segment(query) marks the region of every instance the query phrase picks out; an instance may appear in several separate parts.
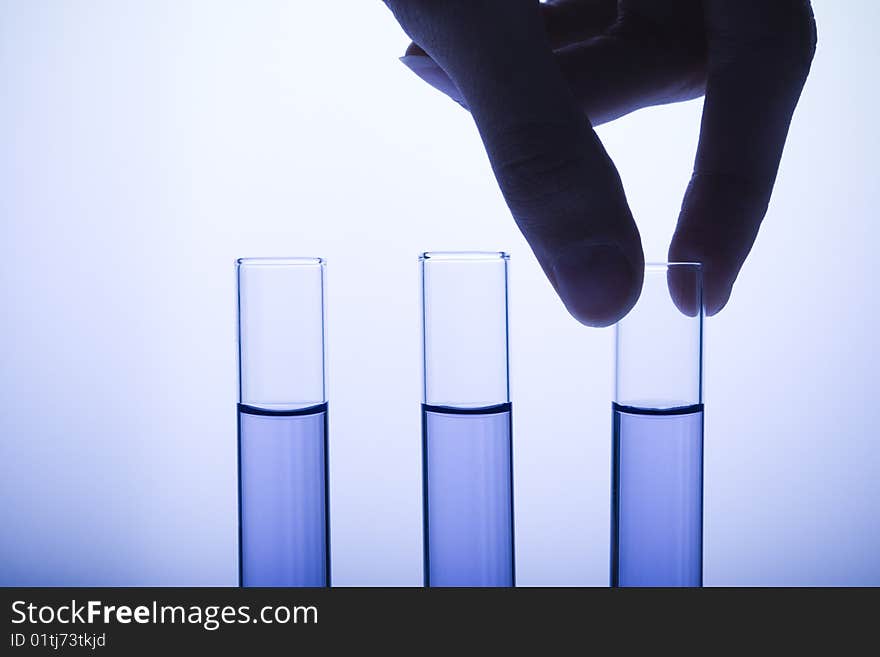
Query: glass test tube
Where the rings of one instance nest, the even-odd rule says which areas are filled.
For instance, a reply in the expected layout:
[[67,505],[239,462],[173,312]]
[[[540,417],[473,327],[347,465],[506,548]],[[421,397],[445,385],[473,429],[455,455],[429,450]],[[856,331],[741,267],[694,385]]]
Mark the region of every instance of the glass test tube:
[[424,571],[426,586],[514,586],[514,575],[511,407],[509,396],[508,357],[508,256],[504,253],[451,253],[429,252],[420,257],[422,292],[423,363],[422,447],[423,465]]
[[238,446],[239,468],[239,582],[241,586],[298,586],[321,587],[330,585],[327,414],[325,372],[324,301],[324,261],[318,258],[250,258],[237,260],[239,361]]
[[611,568],[611,586],[702,586],[703,438],[702,361],[702,277],[699,263],[665,263],[646,265],[643,291],[633,310],[616,325],[616,368],[615,399],[613,404]]

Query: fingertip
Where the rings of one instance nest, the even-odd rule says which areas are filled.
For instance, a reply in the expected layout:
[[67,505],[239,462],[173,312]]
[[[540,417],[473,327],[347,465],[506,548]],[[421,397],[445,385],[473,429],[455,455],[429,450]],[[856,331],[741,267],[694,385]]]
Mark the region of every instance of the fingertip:
[[671,298],[680,312],[689,317],[694,317],[699,313],[703,300],[701,276],[695,273],[693,268],[685,268],[670,266],[667,271],[667,282]]
[[[704,249],[692,249],[672,248],[669,254],[669,262],[697,262],[701,264],[701,272],[699,278],[693,277],[687,270],[670,268],[667,277],[670,294],[677,308],[684,314],[692,317],[696,315],[701,306],[706,317],[710,317],[719,313],[727,304],[731,296],[733,284],[739,270],[718,264],[719,257],[708,255]],[[676,245],[675,238],[672,243]]]
[[706,316],[710,317],[718,314],[721,310],[725,308],[730,298],[731,290],[727,289],[726,291],[717,293],[705,303],[705,310]]
[[587,243],[569,247],[556,258],[552,267],[557,289],[566,307],[573,316],[584,325],[594,327],[606,327],[618,321],[632,309],[640,295],[644,271],[643,263],[634,266],[619,247],[613,244],[593,244]]
[[[731,249],[736,247],[732,239],[720,239],[704,230],[684,229],[680,225],[673,236],[668,253],[669,262],[695,262],[701,265],[698,285],[696,278],[686,276],[684,271],[669,270],[668,278],[669,290],[675,304],[681,312],[689,316],[695,316],[701,305],[706,316],[715,315],[724,307],[729,299],[733,285],[742,262],[742,258],[736,258]],[[731,262],[738,262],[739,266],[731,266]]]

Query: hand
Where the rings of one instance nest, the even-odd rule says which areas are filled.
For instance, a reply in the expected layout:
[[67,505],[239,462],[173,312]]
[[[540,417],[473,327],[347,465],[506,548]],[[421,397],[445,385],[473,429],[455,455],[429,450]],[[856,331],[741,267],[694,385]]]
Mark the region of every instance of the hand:
[[726,305],[734,282],[752,245],[767,208],[791,117],[808,73],[816,43],[815,25],[808,0],[565,0],[540,4],[535,0],[385,0],[413,42],[403,60],[417,75],[471,110],[506,202],[544,271],[570,312],[585,325],[606,326],[624,316],[638,299],[645,269],[641,241],[616,170],[592,127],[643,107],[706,96],[694,170],[669,250],[669,260],[704,263],[704,306],[710,316]]

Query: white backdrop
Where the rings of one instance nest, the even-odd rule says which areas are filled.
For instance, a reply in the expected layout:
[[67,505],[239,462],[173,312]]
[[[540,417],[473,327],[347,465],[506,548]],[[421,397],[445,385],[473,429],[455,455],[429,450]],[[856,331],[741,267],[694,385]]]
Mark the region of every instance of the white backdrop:
[[[469,116],[397,63],[407,41],[381,2],[146,0],[0,0],[0,391],[4,405],[0,418],[0,584],[233,584],[236,580],[234,259],[242,255],[319,255],[328,258],[333,570],[337,585],[421,583],[418,252],[428,249],[506,249],[512,256],[511,307],[518,584],[608,584],[611,330],[584,329],[566,314],[507,214]],[[707,322],[705,583],[710,584],[880,584],[880,449],[876,393],[878,297],[876,285],[878,127],[875,123],[878,4],[815,0],[820,48],[794,121],[769,215],[726,311]],[[650,259],[663,259],[692,165],[702,101],[647,110],[599,129],[618,165]]]

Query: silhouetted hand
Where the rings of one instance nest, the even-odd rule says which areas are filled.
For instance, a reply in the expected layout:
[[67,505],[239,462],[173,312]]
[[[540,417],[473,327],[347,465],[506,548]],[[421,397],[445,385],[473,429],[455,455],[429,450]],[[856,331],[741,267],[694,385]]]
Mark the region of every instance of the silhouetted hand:
[[591,126],[615,119],[638,108],[706,96],[696,162],[669,251],[670,260],[704,263],[704,304],[709,315],[723,308],[766,212],[791,117],[809,70],[816,44],[815,25],[808,0],[559,0],[540,5],[536,0],[384,0],[413,42],[403,60],[415,73],[471,111],[507,204],[543,269],[570,312],[585,325],[604,326],[617,321],[636,303],[645,268],[641,243],[616,170]]

